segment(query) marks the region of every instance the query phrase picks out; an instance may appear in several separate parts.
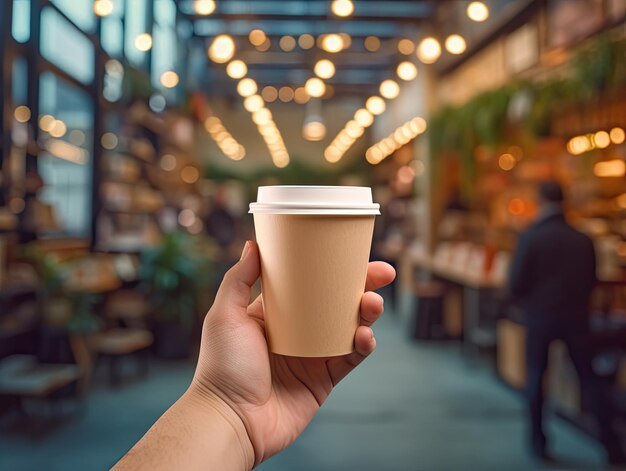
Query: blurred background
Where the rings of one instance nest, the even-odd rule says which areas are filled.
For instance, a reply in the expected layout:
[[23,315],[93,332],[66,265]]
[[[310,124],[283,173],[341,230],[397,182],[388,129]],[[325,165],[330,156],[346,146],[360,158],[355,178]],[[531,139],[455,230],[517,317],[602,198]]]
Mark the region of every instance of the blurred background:
[[[626,387],[626,144],[626,0],[388,0],[257,0],[4,0],[0,21],[0,469],[104,469],[114,464],[185,389],[192,377],[202,321],[223,275],[255,232],[246,208],[261,184],[370,185],[381,208],[371,258],[389,261],[398,271],[397,281],[384,292],[387,313],[377,326],[378,351],[338,387],[317,417],[293,447],[259,467],[264,470],[541,469],[528,452],[524,315],[507,294],[506,279],[519,235],[537,217],[536,183],[556,178],[568,193],[567,219],[595,242],[598,281],[589,311],[595,345],[593,367],[615,403],[618,430],[625,439]],[[550,446],[564,469],[600,469],[605,458],[590,409],[563,344],[552,343],[545,382]]]

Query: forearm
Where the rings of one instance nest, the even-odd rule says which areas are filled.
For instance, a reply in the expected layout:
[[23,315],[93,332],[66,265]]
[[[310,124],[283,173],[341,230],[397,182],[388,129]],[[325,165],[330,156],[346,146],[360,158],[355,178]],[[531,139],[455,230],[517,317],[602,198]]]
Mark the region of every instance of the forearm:
[[236,414],[222,401],[213,397],[199,396],[190,389],[156,422],[144,436],[115,466],[115,470],[132,470],[145,469],[154,470],[165,469],[242,471],[252,469],[254,462],[254,451],[242,422]]

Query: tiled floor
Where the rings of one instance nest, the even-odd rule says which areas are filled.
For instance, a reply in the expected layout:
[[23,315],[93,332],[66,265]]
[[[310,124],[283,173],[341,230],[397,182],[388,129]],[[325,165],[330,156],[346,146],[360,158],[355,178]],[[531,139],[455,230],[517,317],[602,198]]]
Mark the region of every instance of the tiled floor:
[[[388,314],[376,327],[378,350],[334,391],[322,410],[295,444],[260,467],[263,471],[378,470],[525,470],[542,468],[527,456],[524,444],[524,419],[521,398],[501,385],[487,368],[468,364],[455,344],[413,344],[406,339],[401,321]],[[149,377],[116,389],[100,386],[89,395],[84,412],[35,433],[16,427],[4,426],[0,432],[0,470],[95,470],[110,467],[144,432],[151,424],[185,388],[192,375],[192,366],[162,363],[154,366]],[[570,426],[556,419],[551,421],[552,449],[562,461],[548,469],[602,469],[603,453],[599,446]]]

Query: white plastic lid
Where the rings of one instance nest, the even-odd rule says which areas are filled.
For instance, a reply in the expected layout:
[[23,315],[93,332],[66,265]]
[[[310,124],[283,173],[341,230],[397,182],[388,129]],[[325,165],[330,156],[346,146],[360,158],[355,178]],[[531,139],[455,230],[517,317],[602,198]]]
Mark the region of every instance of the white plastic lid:
[[371,188],[367,187],[343,186],[286,186],[262,186],[258,188],[257,202],[250,204],[250,213],[293,214],[346,215],[380,215],[379,204],[373,202]]

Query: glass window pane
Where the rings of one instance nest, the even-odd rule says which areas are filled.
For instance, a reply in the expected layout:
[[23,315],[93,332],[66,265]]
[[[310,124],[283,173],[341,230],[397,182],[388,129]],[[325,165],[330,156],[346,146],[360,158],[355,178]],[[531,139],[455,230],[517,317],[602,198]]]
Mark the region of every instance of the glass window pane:
[[38,168],[45,185],[41,192],[41,200],[52,206],[56,218],[62,228],[62,235],[85,236],[89,233],[90,215],[91,177],[93,128],[93,107],[89,95],[51,73],[47,72],[41,75],[40,88],[40,116],[49,115],[46,122],[40,119],[41,134],[40,141],[44,152],[39,155]]
[[103,49],[110,55],[116,57],[120,57],[123,52],[123,29],[122,20],[112,16],[102,18],[101,40]]
[[21,57],[17,57],[13,62],[12,73],[12,100],[14,105],[25,104],[27,99],[27,64],[25,58]]
[[27,41],[30,37],[30,0],[14,0],[13,4],[12,35],[15,40],[22,43]]
[[93,1],[89,0],[52,0],[52,2],[72,20],[77,26],[86,31],[93,31],[95,25],[93,7]]
[[145,52],[139,51],[135,46],[135,40],[138,35],[146,32],[146,0],[135,0],[127,3],[125,23],[126,33],[126,42],[125,47],[126,57],[133,63],[141,65],[144,62]]
[[158,25],[154,27],[154,40],[152,56],[152,81],[155,86],[159,86],[160,75],[167,70],[174,70],[175,62],[176,35],[174,30],[169,28],[165,28]]
[[154,4],[154,13],[155,21],[162,26],[174,26],[176,13],[176,8],[173,0],[157,0]]
[[88,84],[94,79],[94,50],[93,45],[84,34],[77,30],[52,8],[46,8],[42,11],[41,24],[41,50],[42,56],[54,63],[82,82]]

